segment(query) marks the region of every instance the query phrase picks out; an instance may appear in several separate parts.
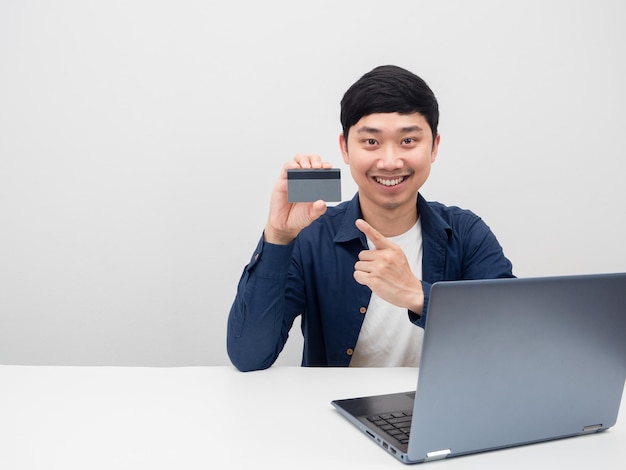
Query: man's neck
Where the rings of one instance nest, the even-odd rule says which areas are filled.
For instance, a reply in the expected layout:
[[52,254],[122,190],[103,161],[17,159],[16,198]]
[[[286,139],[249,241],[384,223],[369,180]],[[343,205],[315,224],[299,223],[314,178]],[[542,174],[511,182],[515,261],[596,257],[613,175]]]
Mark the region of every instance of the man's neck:
[[407,232],[418,221],[417,201],[411,206],[403,206],[395,208],[368,207],[361,202],[361,210],[364,218],[367,222],[384,236],[389,237],[397,236]]

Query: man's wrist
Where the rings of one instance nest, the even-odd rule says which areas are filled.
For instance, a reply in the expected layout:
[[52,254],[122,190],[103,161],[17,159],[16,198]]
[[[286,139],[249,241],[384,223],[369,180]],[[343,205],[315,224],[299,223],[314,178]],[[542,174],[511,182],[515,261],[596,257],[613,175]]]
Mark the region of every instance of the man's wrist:
[[263,236],[264,236],[264,241],[271,244],[278,245],[287,245],[291,243],[295,238],[293,236],[275,231],[268,223],[265,228]]
[[409,312],[417,316],[417,317],[421,317],[423,310],[425,297],[424,296],[424,292],[421,281],[418,281],[417,287],[415,289],[415,297],[412,303],[409,304],[408,308]]

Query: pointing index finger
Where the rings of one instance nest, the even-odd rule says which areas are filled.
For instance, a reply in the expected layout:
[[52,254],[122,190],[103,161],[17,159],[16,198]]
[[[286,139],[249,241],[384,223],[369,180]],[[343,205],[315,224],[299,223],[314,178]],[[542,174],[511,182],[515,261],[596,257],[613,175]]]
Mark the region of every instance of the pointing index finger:
[[355,223],[358,229],[366,235],[371,241],[376,249],[382,249],[388,247],[387,239],[369,224],[362,219],[357,219]]

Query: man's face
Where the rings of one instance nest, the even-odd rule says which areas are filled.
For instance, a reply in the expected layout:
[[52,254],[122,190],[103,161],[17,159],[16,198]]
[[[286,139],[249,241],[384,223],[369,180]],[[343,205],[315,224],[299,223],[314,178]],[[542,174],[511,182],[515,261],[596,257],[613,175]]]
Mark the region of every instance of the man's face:
[[360,199],[363,211],[384,209],[393,210],[404,208],[414,210],[418,191],[428,178],[431,166],[438,154],[439,134],[433,143],[432,131],[425,118],[420,114],[377,113],[365,116],[349,129],[348,140],[340,135],[340,145],[345,163],[349,165],[352,176],[358,186]]

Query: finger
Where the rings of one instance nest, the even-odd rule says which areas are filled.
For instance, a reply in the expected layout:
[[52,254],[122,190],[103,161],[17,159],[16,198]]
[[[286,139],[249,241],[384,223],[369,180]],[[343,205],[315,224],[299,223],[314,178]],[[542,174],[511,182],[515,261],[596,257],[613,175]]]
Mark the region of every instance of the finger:
[[371,262],[376,260],[379,250],[371,250],[367,249],[369,250],[362,250],[358,255],[358,259],[363,262]]
[[296,168],[309,168],[311,167],[309,157],[308,159],[307,155],[301,154],[296,154],[293,160],[296,164]]
[[390,247],[391,243],[386,238],[370,225],[362,219],[357,219],[355,223],[358,229],[362,232],[371,240],[373,244],[376,249],[382,249]]
[[294,157],[294,161],[297,163],[299,168],[310,169],[322,168],[322,160],[320,156],[316,154],[299,154]]
[[314,155],[310,155],[298,154],[291,160],[285,163],[281,171],[280,179],[287,181],[287,170],[300,169],[321,168],[328,169],[332,168],[332,164],[328,162],[321,162],[321,157]]
[[369,260],[364,260],[360,259],[360,260],[356,262],[354,266],[354,272],[368,273],[372,273],[375,268],[375,265]]
[[309,215],[311,222],[312,222],[316,220],[322,215],[326,212],[327,208],[325,201],[321,200],[319,200],[312,203],[309,213]]
[[283,168],[284,170],[291,169],[297,169],[301,168],[301,165],[295,158],[285,163]]
[[359,284],[367,286],[368,284],[368,277],[364,272],[360,271],[356,271],[353,273],[353,277]]

